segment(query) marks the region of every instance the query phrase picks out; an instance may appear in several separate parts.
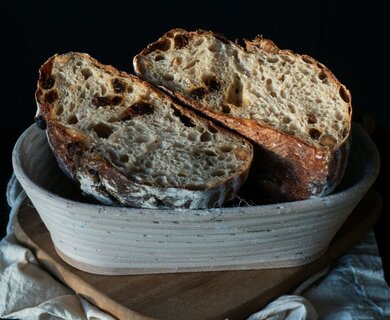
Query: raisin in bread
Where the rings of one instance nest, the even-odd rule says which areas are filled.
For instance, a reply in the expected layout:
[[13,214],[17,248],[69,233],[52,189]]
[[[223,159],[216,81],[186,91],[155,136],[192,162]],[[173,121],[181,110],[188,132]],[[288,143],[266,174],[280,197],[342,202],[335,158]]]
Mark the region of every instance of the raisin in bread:
[[85,53],[69,53],[62,55],[56,55],[51,58],[41,67],[36,96],[39,111],[38,122],[45,124],[50,145],[62,169],[73,179],[79,183],[82,191],[106,204],[120,204],[133,207],[156,208],[172,207],[193,208],[204,208],[222,205],[226,201],[232,200],[247,176],[253,156],[252,145],[243,138],[217,126],[174,103],[170,97],[137,78],[98,62]]
[[271,41],[258,36],[252,41],[245,40],[245,48],[217,34],[201,30],[190,32],[180,29],[174,29],[167,33],[157,41],[147,46],[133,61],[136,74],[151,83],[164,88],[186,104],[250,139],[256,144],[254,170],[250,174],[261,188],[279,200],[292,200],[303,199],[313,196],[323,196],[333,191],[343,176],[348,156],[351,121],[351,97],[349,92],[326,67],[309,56],[296,54],[289,50],[281,50]]

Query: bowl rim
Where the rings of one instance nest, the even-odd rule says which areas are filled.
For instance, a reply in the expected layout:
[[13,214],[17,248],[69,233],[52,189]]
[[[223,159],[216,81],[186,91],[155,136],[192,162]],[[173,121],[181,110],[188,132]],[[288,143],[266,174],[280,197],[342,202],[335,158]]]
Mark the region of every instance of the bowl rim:
[[18,181],[23,180],[26,186],[46,197],[44,198],[49,201],[66,206],[72,205],[90,210],[98,210],[104,208],[108,211],[127,212],[132,213],[142,211],[142,214],[155,214],[162,213],[163,215],[175,213],[182,214],[185,212],[185,217],[196,216],[213,215],[223,213],[224,215],[237,215],[237,211],[244,210],[246,215],[252,212],[274,210],[275,208],[284,211],[293,211],[297,210],[301,211],[303,207],[307,210],[341,206],[351,202],[356,201],[353,196],[351,200],[350,194],[355,194],[361,197],[367,192],[378,176],[380,167],[380,160],[379,153],[374,143],[365,131],[357,124],[353,122],[352,131],[352,139],[359,139],[359,149],[363,149],[364,165],[364,175],[353,185],[336,193],[323,197],[313,197],[308,199],[295,201],[260,205],[239,206],[225,207],[218,207],[202,209],[187,209],[179,208],[157,209],[110,206],[102,204],[92,204],[68,199],[50,191],[35,183],[23,169],[22,151],[21,146],[35,130],[40,130],[34,123],[26,129],[20,136],[14,146],[12,154],[12,162],[14,171]]

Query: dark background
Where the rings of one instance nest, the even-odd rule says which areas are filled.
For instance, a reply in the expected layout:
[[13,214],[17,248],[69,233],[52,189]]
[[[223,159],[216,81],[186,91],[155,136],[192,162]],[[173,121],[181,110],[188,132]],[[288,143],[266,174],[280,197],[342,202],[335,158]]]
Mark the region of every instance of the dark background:
[[19,134],[31,124],[36,110],[34,93],[40,65],[53,54],[74,51],[87,52],[103,63],[112,65],[125,71],[132,72],[132,57],[171,28],[180,27],[190,30],[201,28],[217,31],[231,39],[242,38],[252,39],[257,33],[271,39],[280,47],[311,55],[331,69],[341,82],[349,88],[352,94],[355,120],[368,125],[382,156],[382,169],[376,185],[385,200],[383,213],[375,230],[387,277],[390,262],[386,252],[386,242],[390,237],[386,234],[388,222],[386,185],[389,181],[388,158],[384,152],[389,140],[389,96],[390,56],[386,48],[389,37],[389,5],[384,1],[238,1],[214,2],[210,1],[141,1],[132,2],[105,1],[103,5],[96,1],[92,3],[76,2],[24,3],[3,0],[0,6],[1,85],[0,144],[0,239],[3,235],[8,211],[5,199],[5,186],[12,172],[11,161],[12,148]]

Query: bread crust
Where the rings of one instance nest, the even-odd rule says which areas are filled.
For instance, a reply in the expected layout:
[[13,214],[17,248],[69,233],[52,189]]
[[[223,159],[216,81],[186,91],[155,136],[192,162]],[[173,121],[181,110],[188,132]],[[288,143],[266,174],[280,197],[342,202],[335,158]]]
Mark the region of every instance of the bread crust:
[[317,147],[302,141],[298,138],[254,120],[240,118],[219,112],[215,112],[200,100],[190,99],[180,92],[161,87],[191,108],[198,111],[228,128],[248,138],[257,145],[255,149],[254,168],[251,172],[249,179],[270,197],[277,201],[301,200],[314,196],[324,196],[332,192],[343,177],[348,158],[350,145],[350,133],[352,110],[350,93],[337,79],[330,70],[310,56],[297,54],[290,50],[281,50],[272,41],[259,36],[252,41],[245,40],[245,48],[210,31],[199,30],[192,32],[188,32],[182,29],[174,29],[168,32],[154,43],[147,46],[141,53],[134,57],[133,63],[136,75],[148,81],[152,80],[145,76],[140,59],[148,54],[157,43],[165,41],[166,38],[174,35],[181,34],[188,38],[204,35],[210,35],[243,51],[252,52],[263,50],[277,54],[281,53],[300,57],[308,63],[314,64],[323,71],[331,82],[335,83],[345,96],[343,98],[349,105],[348,133],[344,140],[332,147]]
[[[86,54],[80,53],[71,53],[60,56],[56,55],[48,59],[41,67],[36,93],[36,100],[38,108],[38,116],[42,117],[46,123],[46,131],[49,143],[60,166],[67,176],[77,183],[85,194],[94,198],[107,205],[119,205],[148,208],[188,208],[195,209],[220,206],[226,201],[234,199],[239,189],[246,179],[252,162],[253,152],[251,144],[243,138],[225,129],[217,127],[210,121],[201,118],[192,112],[175,103],[172,98],[159,91],[153,86],[133,76],[120,71],[111,66],[102,64]],[[53,106],[47,98],[48,92],[44,89],[45,85],[50,77],[53,63],[65,61],[75,55],[80,56],[102,70],[115,76],[125,77],[145,87],[168,100],[177,110],[194,121],[207,123],[226,135],[233,136],[245,146],[247,160],[237,175],[229,177],[222,182],[208,185],[206,189],[194,190],[177,187],[159,187],[138,183],[121,173],[108,161],[101,156],[90,158],[84,157],[84,149],[88,142],[89,137],[74,129],[66,127],[56,121],[56,117]]]

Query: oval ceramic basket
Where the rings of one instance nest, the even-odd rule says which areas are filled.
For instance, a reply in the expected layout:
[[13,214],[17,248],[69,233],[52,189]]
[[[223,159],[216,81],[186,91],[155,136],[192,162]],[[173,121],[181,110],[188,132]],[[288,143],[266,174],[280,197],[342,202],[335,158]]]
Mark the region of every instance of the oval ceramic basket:
[[379,156],[374,144],[363,130],[355,126],[353,132],[353,141],[350,158],[345,178],[338,192],[326,197],[270,205],[218,208],[203,210],[166,210],[139,209],[89,204],[74,200],[68,191],[74,189],[60,171],[48,145],[45,133],[33,125],[25,131],[16,143],[13,154],[13,163],[15,174],[34,205],[50,233],[57,252],[67,262],[78,269],[99,274],[132,274],[174,272],[288,267],[306,264],[323,254],[337,231],[376,179],[379,169]]

